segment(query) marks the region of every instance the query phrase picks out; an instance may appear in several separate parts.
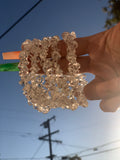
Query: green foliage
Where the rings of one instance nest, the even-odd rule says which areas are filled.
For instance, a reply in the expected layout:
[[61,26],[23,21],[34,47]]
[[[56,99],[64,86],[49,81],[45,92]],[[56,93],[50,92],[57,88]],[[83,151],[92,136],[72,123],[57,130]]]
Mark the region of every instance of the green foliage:
[[108,3],[108,5],[104,7],[103,6],[103,10],[106,14],[107,12],[107,18],[105,24],[105,26],[104,27],[108,29],[112,27],[118,23],[119,21],[120,23],[120,0],[109,0]]

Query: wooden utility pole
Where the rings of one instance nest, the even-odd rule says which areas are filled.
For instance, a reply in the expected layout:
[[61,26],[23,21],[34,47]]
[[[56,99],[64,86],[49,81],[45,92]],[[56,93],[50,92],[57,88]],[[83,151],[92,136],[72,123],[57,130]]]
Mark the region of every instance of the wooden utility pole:
[[[51,135],[55,134],[59,132],[59,130],[57,130],[53,132],[51,132],[50,127],[50,121],[54,119],[55,121],[55,116],[52,117],[46,121],[39,125],[42,126],[45,128],[48,128],[48,134],[47,134],[43,136],[38,138],[40,140],[49,141],[49,148],[50,156],[46,157],[49,158],[50,160],[54,160],[53,159],[55,155],[52,154],[52,142],[58,143],[62,143],[62,141],[54,140],[51,139]],[[47,139],[45,138],[48,137]]]

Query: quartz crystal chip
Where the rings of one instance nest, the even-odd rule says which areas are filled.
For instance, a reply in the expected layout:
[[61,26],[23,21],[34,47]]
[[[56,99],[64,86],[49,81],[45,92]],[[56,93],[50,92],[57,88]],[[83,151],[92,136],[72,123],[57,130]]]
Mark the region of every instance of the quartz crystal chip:
[[[52,108],[56,108],[60,107],[64,109],[69,109],[74,110],[78,108],[78,106],[80,106],[87,107],[88,103],[86,97],[84,96],[83,89],[87,82],[85,79],[85,75],[80,73],[80,65],[76,60],[76,49],[78,46],[77,42],[75,40],[76,36],[75,32],[67,33],[69,32],[64,32],[62,35],[63,39],[65,42],[67,46],[67,53],[66,58],[68,61],[68,72],[65,76],[58,63],[61,57],[60,51],[58,48],[58,43],[61,39],[57,36],[49,37],[44,37],[43,40],[33,39],[33,41],[27,40],[22,44],[22,50],[20,54],[20,60],[18,68],[20,69],[19,74],[22,80],[18,83],[23,86],[23,93],[26,97],[28,99],[28,103],[29,105],[33,105],[33,108],[38,110],[39,112],[48,113]],[[40,70],[39,65],[40,65],[45,74],[44,75],[39,73]],[[49,47],[51,47],[51,57],[48,56]]]
[[61,56],[58,51],[53,51],[52,53],[52,57],[53,61],[57,61],[56,62],[61,58]]
[[27,41],[23,42],[22,47],[21,45],[22,50],[26,50],[26,51],[31,49],[32,45],[32,41],[30,40],[25,40]]
[[62,38],[65,40],[67,40],[69,35],[69,32],[63,32],[62,34]]
[[35,39],[33,39],[32,43],[33,41],[33,43],[36,47],[40,47],[41,45],[41,40]]
[[79,63],[72,63],[74,64],[70,63],[68,67],[69,73],[73,75],[74,74],[76,74],[80,72],[80,67]]

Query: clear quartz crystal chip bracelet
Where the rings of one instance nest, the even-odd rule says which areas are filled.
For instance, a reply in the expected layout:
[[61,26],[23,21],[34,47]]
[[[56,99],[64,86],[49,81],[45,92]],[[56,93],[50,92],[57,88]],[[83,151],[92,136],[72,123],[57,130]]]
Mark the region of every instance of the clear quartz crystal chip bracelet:
[[[66,58],[68,61],[68,74],[64,75],[62,70],[61,70],[59,65],[58,62],[61,57],[57,45],[60,40],[58,36],[51,37],[47,37],[43,38],[43,40],[34,39],[33,41],[27,40],[22,44],[22,53],[21,51],[20,55],[19,70],[20,68],[19,74],[21,78],[20,84],[23,85],[23,93],[26,97],[28,100],[28,104],[31,105],[40,112],[47,113],[48,113],[51,108],[57,108],[59,107],[74,110],[78,108],[78,106],[88,107],[88,103],[86,98],[83,93],[83,89],[87,82],[85,79],[85,75],[80,73],[80,65],[76,60],[76,56],[75,52],[78,45],[76,41],[74,40],[76,37],[75,32],[67,33],[69,32],[65,32],[61,35],[63,39],[67,45],[67,53]],[[50,46],[52,48],[51,57],[50,59],[48,56],[48,50]],[[37,74],[40,73],[40,65],[42,70],[43,70],[45,74]]]

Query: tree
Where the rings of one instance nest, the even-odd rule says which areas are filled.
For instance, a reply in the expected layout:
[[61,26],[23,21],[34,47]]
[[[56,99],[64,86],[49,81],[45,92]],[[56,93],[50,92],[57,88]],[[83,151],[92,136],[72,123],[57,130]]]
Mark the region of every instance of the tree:
[[105,24],[105,26],[104,27],[108,29],[112,27],[118,23],[119,21],[120,23],[120,0],[109,0],[108,3],[109,4],[105,7],[103,7],[103,10],[106,14],[107,12],[107,18]]

